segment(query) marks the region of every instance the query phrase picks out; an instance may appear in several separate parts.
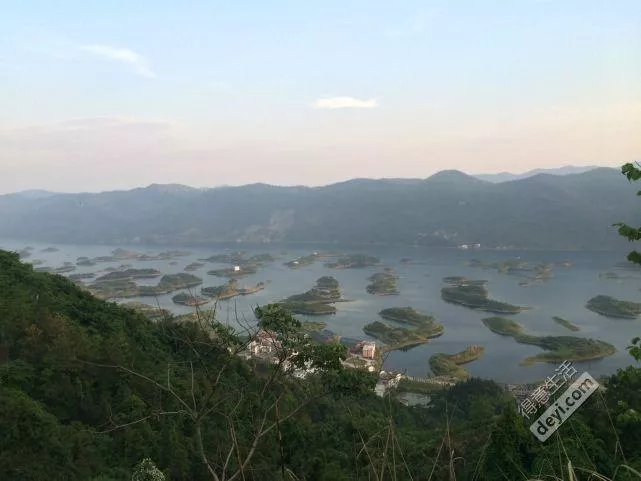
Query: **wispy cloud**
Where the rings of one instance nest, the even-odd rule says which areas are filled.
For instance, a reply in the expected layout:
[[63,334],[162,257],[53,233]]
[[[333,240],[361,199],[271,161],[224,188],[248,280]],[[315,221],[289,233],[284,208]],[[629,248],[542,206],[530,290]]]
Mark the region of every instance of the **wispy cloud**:
[[357,108],[374,108],[378,106],[377,100],[373,99],[363,100],[345,96],[343,97],[332,97],[317,99],[312,105],[313,108],[318,109],[334,109]]
[[81,51],[100,57],[125,64],[131,67],[136,74],[151,79],[156,78],[155,72],[150,68],[148,60],[143,56],[127,48],[122,48],[106,45],[84,45],[80,47]]

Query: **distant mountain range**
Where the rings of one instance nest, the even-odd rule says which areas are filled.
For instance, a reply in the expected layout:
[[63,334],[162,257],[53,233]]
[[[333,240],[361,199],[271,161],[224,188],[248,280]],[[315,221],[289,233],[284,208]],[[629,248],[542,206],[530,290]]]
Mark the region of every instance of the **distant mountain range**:
[[203,245],[220,242],[291,242],[425,245],[453,246],[479,243],[483,247],[508,247],[532,249],[615,249],[628,247],[611,225],[619,220],[639,224],[641,208],[635,189],[617,169],[597,168],[584,173],[560,175],[538,174],[509,182],[493,183],[456,171],[442,171],[424,180],[390,179],[358,179],[321,187],[280,187],[261,184],[210,189],[197,189],[179,185],[152,185],[146,188],[90,194],[59,194],[47,196],[16,194],[0,196],[0,237],[53,243]]
[[477,178],[495,183],[524,179],[530,177],[540,174],[561,175],[578,174],[587,172],[599,168],[598,166],[564,166],[559,168],[543,169],[535,169],[520,174],[516,174],[505,172],[494,174],[483,174],[473,175]]

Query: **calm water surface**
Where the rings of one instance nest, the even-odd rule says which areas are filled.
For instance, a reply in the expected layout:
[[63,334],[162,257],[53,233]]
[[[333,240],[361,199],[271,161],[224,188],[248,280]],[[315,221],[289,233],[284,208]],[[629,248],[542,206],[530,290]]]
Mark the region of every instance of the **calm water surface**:
[[[510,317],[522,324],[526,332],[538,335],[573,335],[600,339],[616,345],[618,353],[604,360],[582,363],[582,367],[594,376],[613,373],[618,368],[629,365],[632,359],[625,349],[631,339],[641,334],[641,320],[617,320],[599,316],[583,307],[588,299],[601,293],[632,301],[641,302],[641,272],[616,269],[616,264],[626,259],[622,252],[565,252],[463,251],[452,249],[331,246],[333,252],[360,252],[378,256],[384,265],[378,268],[337,270],[324,267],[323,261],[295,270],[284,267],[283,262],[315,251],[328,251],[327,246],[218,246],[209,248],[171,247],[56,245],[58,252],[46,253],[41,250],[50,245],[12,241],[0,241],[0,249],[19,250],[28,245],[34,247],[33,255],[24,262],[41,259],[45,266],[58,267],[66,261],[75,262],[79,256],[94,257],[108,255],[117,247],[153,254],[167,249],[189,251],[191,255],[166,261],[125,261],[78,268],[73,273],[95,272],[98,276],[106,268],[128,263],[137,268],[155,268],[166,274],[182,272],[187,264],[216,253],[245,250],[249,253],[269,252],[282,258],[239,281],[240,285],[252,285],[262,281],[269,281],[266,289],[256,294],[223,302],[219,308],[219,319],[234,322],[235,312],[254,323],[251,308],[309,290],[322,275],[332,275],[340,282],[344,297],[354,301],[337,304],[338,314],[313,317],[327,323],[330,330],[347,337],[365,338],[362,329],[364,325],[378,319],[377,313],[383,308],[409,306],[434,316],[446,327],[444,335],[427,344],[405,351],[395,351],[389,354],[385,365],[391,369],[405,369],[411,376],[429,374],[428,358],[436,352],[454,353],[473,343],[486,346],[485,357],[466,366],[471,374],[504,382],[524,382],[540,380],[553,371],[554,364],[538,364],[526,367],[518,365],[522,358],[542,352],[538,347],[518,344],[512,338],[494,335],[480,322],[487,314],[443,302],[440,297],[443,277],[459,275],[475,279],[488,279],[491,298],[533,308]],[[571,261],[572,267],[554,267],[552,279],[545,283],[524,287],[517,285],[521,278],[466,266],[467,260],[477,258],[487,262],[516,258],[533,263]],[[395,268],[400,277],[398,284],[401,294],[393,297],[376,297],[366,293],[367,277],[387,266]],[[226,280],[205,274],[208,270],[227,266],[206,262],[204,267],[191,273],[203,278],[203,287],[223,284]],[[192,308],[176,305],[171,300],[173,293],[157,297],[160,305],[176,313],[192,312]],[[552,316],[562,316],[581,327],[581,331],[572,333],[552,320]],[[615,271],[627,279],[611,280],[598,277],[604,271]],[[155,305],[154,297],[117,301],[124,302],[135,300]],[[412,264],[404,265],[399,262],[402,257],[412,258]],[[157,279],[136,281],[140,284],[155,284]]]

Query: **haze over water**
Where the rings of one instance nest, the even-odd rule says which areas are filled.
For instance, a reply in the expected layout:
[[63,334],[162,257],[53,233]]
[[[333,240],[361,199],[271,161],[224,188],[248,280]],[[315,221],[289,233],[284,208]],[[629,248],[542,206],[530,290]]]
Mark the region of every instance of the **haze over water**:
[[[145,261],[127,260],[78,268],[72,273],[97,272],[126,263],[136,268],[156,268],[164,274],[183,272],[187,264],[217,253],[244,250],[251,254],[267,252],[279,257],[273,264],[267,264],[256,273],[238,280],[240,285],[253,285],[261,281],[269,281],[265,290],[251,296],[234,298],[219,304],[219,319],[234,322],[235,312],[253,322],[252,307],[267,304],[310,289],[321,275],[331,275],[339,281],[344,297],[354,301],[336,304],[338,311],[336,315],[307,317],[308,319],[326,322],[331,331],[350,338],[367,338],[361,329],[365,324],[380,319],[377,313],[383,308],[408,306],[432,315],[446,327],[444,335],[426,344],[404,351],[391,351],[384,366],[389,369],[407,370],[409,375],[422,376],[429,374],[428,358],[436,352],[455,353],[470,344],[480,344],[486,347],[484,358],[466,365],[472,375],[507,382],[538,381],[553,372],[555,364],[538,363],[531,366],[518,366],[522,359],[543,352],[539,348],[516,343],[513,339],[493,334],[480,321],[489,314],[446,303],[440,297],[443,277],[456,275],[476,279],[487,279],[491,298],[533,309],[508,317],[522,324],[526,332],[535,335],[571,335],[604,340],[614,345],[619,352],[602,360],[581,363],[579,370],[587,370],[594,376],[613,373],[616,369],[630,364],[630,357],[625,348],[639,332],[641,321],[606,318],[586,309],[585,302],[595,295],[604,294],[631,301],[640,301],[641,272],[616,269],[616,265],[626,259],[623,252],[462,251],[454,249],[382,247],[269,245],[259,246],[240,244],[207,248],[179,247],[59,245],[59,252],[41,252],[47,245],[28,242],[0,241],[0,249],[19,250],[28,245],[35,247],[33,253],[25,262],[42,259],[45,266],[58,267],[66,261],[73,262],[80,256],[93,257],[109,255],[117,247],[150,254],[170,249],[190,251],[191,255],[165,261]],[[572,267],[554,266],[552,278],[546,282],[525,287],[519,286],[520,277],[500,274],[495,271],[466,266],[467,261],[475,258],[487,262],[515,259],[534,263],[572,261]],[[283,262],[314,252],[363,253],[379,256],[382,266],[362,269],[332,269],[324,267],[324,260],[296,270],[284,266]],[[391,267],[397,270],[400,295],[379,297],[368,294],[365,289],[371,274],[381,271],[383,267]],[[174,304],[171,299],[175,292],[157,297],[129,298],[122,302],[137,301],[160,306],[178,314],[192,312],[192,308]],[[191,273],[204,279],[202,287],[224,284],[226,279],[210,276],[205,272],[226,265],[205,262],[203,267]],[[553,321],[551,316],[562,316],[582,329],[574,334]],[[612,280],[598,277],[600,273],[613,270],[626,279]],[[137,280],[139,284],[155,284],[159,279]],[[399,262],[404,256],[413,259],[408,266]]]

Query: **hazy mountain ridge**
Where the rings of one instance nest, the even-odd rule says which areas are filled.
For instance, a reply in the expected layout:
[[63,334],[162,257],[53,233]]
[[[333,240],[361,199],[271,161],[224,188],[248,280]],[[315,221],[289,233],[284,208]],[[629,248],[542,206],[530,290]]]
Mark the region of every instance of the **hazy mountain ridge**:
[[601,168],[597,166],[573,166],[569,165],[557,168],[543,169],[539,168],[518,174],[508,172],[504,172],[493,174],[476,174],[475,177],[479,179],[494,183],[498,183],[528,178],[540,174],[547,174],[560,176],[574,174],[579,174]]
[[114,243],[193,244],[236,241],[257,242],[381,243],[431,245],[452,245],[478,243],[487,247],[505,246],[544,249],[608,249],[626,245],[611,226],[616,221],[636,222],[638,206],[633,188],[616,169],[601,168],[578,174],[559,175],[539,174],[513,182],[491,183],[457,171],[442,171],[425,180],[378,179],[357,179],[321,187],[282,187],[260,184],[214,189],[198,189],[177,185],[155,185],[138,189],[90,194],[61,194],[45,198],[25,198],[12,195],[0,196],[0,236],[54,243]]

